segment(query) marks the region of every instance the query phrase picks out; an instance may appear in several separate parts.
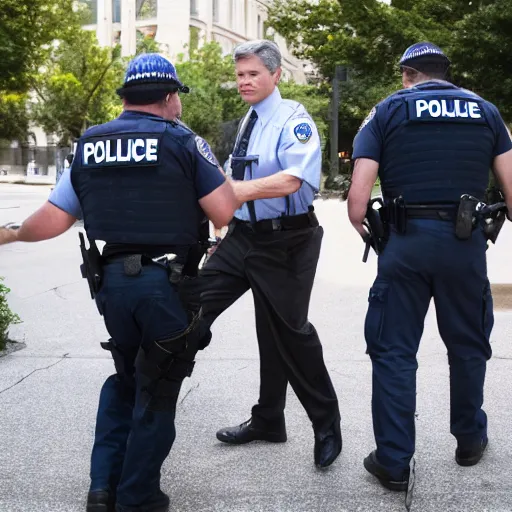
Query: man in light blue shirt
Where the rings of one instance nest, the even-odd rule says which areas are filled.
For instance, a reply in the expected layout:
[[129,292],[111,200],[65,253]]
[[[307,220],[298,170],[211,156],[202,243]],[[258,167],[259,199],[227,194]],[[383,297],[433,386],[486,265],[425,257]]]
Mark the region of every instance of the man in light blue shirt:
[[198,281],[204,317],[210,325],[228,307],[250,288],[253,292],[260,357],[261,384],[259,402],[253,407],[251,418],[241,425],[217,431],[219,441],[234,444],[242,444],[256,440],[283,442],[287,440],[284,415],[287,383],[291,384],[311,420],[315,437],[314,460],[318,467],[328,467],[338,456],[342,447],[338,401],[323,359],[321,343],[314,327],[308,320],[309,303],[323,235],[312,205],[315,193],[319,189],[321,172],[321,155],[319,134],[311,117],[302,104],[282,98],[277,87],[281,74],[281,55],[276,43],[264,40],[245,43],[236,48],[234,54],[238,87],[243,100],[251,106],[240,125],[235,145],[226,170],[241,206],[237,211],[226,236],[205,266]]

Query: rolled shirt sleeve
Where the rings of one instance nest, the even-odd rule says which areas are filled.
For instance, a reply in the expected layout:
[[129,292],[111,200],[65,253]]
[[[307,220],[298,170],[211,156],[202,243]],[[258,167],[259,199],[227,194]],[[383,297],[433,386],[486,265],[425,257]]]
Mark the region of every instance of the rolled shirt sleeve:
[[79,201],[73,188],[71,182],[71,171],[74,167],[72,166],[66,169],[65,169],[56,186],[51,193],[48,200],[50,203],[62,210],[78,219],[82,219],[82,213]]
[[293,176],[308,184],[313,190],[318,191],[320,187],[321,173],[321,152],[320,139],[317,128],[312,119],[306,116],[291,118],[286,124],[283,130],[281,140],[278,147],[278,158],[283,172]]

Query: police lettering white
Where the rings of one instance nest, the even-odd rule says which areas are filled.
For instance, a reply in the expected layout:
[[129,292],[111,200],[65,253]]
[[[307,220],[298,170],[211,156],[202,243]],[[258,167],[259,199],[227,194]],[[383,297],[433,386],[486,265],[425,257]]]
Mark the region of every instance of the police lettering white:
[[427,117],[440,117],[481,119],[482,117],[480,108],[477,102],[461,100],[457,99],[452,102],[444,99],[440,100],[428,100],[421,99],[416,101],[416,114],[418,118]]
[[146,162],[156,162],[158,158],[158,139],[128,139],[124,155],[122,149],[122,139],[117,139],[113,140],[101,140],[94,143],[90,142],[86,142],[83,147],[83,161],[85,166],[93,162],[88,161],[93,156],[95,164],[119,162],[140,162],[144,160]]

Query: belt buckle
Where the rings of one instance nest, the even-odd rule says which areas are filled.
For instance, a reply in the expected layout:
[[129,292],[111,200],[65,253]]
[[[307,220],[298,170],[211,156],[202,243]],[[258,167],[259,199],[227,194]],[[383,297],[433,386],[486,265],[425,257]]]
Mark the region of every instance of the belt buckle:
[[283,229],[282,223],[281,223],[279,219],[272,219],[271,222],[272,227],[272,231],[282,231]]

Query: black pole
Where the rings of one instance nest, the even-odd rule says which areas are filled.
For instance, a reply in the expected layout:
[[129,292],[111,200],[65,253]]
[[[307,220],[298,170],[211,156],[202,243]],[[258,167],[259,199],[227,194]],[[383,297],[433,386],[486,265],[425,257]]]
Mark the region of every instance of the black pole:
[[336,65],[335,70],[335,74],[332,83],[331,116],[330,143],[330,176],[333,180],[338,174],[339,170],[339,150],[338,146],[339,138],[339,116],[340,94],[340,81],[347,81],[347,70],[345,66],[340,65]]

